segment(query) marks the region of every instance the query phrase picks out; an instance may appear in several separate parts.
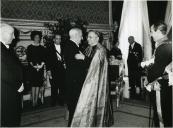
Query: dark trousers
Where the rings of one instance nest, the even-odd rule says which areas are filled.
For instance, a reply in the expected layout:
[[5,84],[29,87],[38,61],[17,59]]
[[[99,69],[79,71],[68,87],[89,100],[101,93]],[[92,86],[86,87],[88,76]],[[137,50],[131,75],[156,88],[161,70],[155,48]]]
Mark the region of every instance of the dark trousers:
[[[0,125],[3,127],[18,127],[20,126],[21,118],[21,113],[22,109],[21,102],[21,96],[19,95],[16,96],[15,94],[16,98],[16,99],[10,102],[5,100],[8,100],[10,99],[8,98],[4,100],[5,99],[2,99],[1,106],[1,123]],[[16,102],[15,103],[15,104],[12,103]]]
[[161,87],[161,93],[160,91],[161,97],[161,102],[162,116],[165,128],[166,127],[171,127],[173,126],[172,123],[172,86],[168,86],[168,80],[162,80],[160,81]]
[[54,105],[55,105],[58,99],[58,86],[57,88],[58,84],[57,86],[58,82],[57,84],[56,80],[52,79],[51,81],[50,79],[51,89],[51,104]]
[[65,80],[65,76],[63,71],[62,69],[56,70],[59,68],[55,68],[57,69],[51,70],[52,75],[52,79],[50,79],[51,89],[51,104],[54,105],[58,102],[59,104],[63,104],[64,103],[65,87],[65,83],[64,85]]
[[[78,101],[80,94],[81,90],[81,86],[77,86],[79,87],[75,87],[72,89],[73,88],[69,89],[71,88],[68,89],[67,100],[66,101],[69,112],[68,127],[70,127],[74,114]],[[72,83],[72,85],[77,85],[79,84]]]
[[153,91],[152,90],[150,98],[153,108],[153,115],[154,125],[155,127],[159,127],[159,119],[157,113],[156,100],[156,93],[157,92]]
[[[168,80],[162,80],[158,82],[161,84],[160,98],[161,96],[161,107],[163,122],[165,127],[171,127],[173,126],[172,121],[172,86],[168,86]],[[154,113],[153,112],[154,116],[153,114],[154,118],[153,116],[155,126],[158,127],[159,127],[159,121],[157,111],[156,103],[156,99],[155,92],[153,93],[153,97],[154,97],[152,101],[153,101],[153,107]]]
[[71,125],[71,124],[74,114],[77,104],[78,99],[74,99],[76,100],[72,100],[67,103],[68,108],[69,112],[68,126],[69,128]]
[[[20,116],[17,117],[16,118],[11,118],[10,116],[8,119],[6,119],[5,120],[3,119],[1,120],[1,125],[2,127],[20,127],[20,120],[21,120]],[[2,117],[2,118],[4,118]]]
[[141,87],[141,75],[139,70],[138,72],[138,68],[137,70],[129,70],[129,85],[131,89],[130,90],[130,96],[133,97],[136,95],[136,87],[142,88]]

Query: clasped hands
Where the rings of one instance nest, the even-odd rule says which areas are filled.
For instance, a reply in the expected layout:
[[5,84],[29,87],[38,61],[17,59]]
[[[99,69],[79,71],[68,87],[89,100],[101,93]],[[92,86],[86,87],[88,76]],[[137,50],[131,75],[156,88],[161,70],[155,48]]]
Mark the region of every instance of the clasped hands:
[[49,79],[52,79],[52,75],[50,69],[48,72],[47,70],[47,75]]
[[84,54],[81,52],[77,54],[75,54],[75,59],[80,60],[84,60],[85,58]]
[[30,64],[38,71],[42,68],[43,68],[43,67],[45,63],[43,61],[40,65],[38,64],[34,66],[32,65],[34,64]]

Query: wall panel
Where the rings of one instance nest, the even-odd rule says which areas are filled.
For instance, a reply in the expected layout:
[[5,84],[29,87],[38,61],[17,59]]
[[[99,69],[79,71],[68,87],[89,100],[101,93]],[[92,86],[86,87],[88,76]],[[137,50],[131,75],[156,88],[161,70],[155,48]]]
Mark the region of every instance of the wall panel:
[[79,17],[83,20],[85,20],[89,22],[90,23],[105,24],[109,24],[109,8],[108,1],[13,1],[3,0],[1,3],[1,9],[2,15],[0,15],[4,18],[26,19],[31,20],[56,20],[56,18],[70,18]]

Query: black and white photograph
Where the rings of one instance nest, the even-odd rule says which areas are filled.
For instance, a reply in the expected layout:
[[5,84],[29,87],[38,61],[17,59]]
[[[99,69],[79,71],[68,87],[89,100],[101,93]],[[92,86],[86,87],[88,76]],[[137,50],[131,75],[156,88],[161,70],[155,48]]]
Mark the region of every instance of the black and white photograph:
[[0,126],[3,127],[162,127],[173,127],[173,97],[172,93],[173,89],[172,38],[172,0],[164,0],[162,1],[152,0],[71,0],[1,0],[0,4],[1,12],[0,22],[1,72],[1,85]]

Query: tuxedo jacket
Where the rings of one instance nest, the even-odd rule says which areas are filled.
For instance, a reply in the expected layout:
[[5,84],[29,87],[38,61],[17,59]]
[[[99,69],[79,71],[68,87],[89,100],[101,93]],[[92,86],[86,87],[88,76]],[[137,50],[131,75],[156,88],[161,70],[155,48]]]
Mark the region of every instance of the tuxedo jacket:
[[23,71],[22,66],[20,62],[15,55],[10,52],[9,51],[4,45],[5,44],[1,43],[1,120],[2,126],[16,126],[19,124],[20,118],[21,109],[20,104],[21,106],[20,100],[21,102],[20,94],[18,93],[18,89],[21,87],[23,79]]
[[149,83],[157,79],[157,78],[162,76],[164,72],[165,68],[172,60],[172,43],[167,43],[170,41],[166,40],[163,40],[162,44],[156,48],[155,54],[155,58],[154,63],[148,71],[148,79]]
[[[59,83],[63,82],[64,80],[65,74],[65,70],[63,64],[64,57],[63,54],[63,48],[61,44],[60,47],[61,51],[60,54],[56,49],[54,43],[52,43],[48,46],[47,46],[46,50],[47,56],[46,62],[47,70],[50,70],[52,74],[53,79],[57,81]],[[61,61],[58,57],[57,54],[57,51],[58,53],[61,57]]]
[[[47,68],[51,70],[58,66],[61,67],[62,66],[62,62],[64,59],[63,52],[63,48],[61,44],[60,47],[61,51],[60,54],[56,49],[54,43],[50,43],[52,44],[48,45],[46,50],[47,54]],[[58,57],[57,54],[57,51],[58,53],[61,57],[61,61]]]
[[127,62],[129,71],[130,70],[138,70],[138,64],[142,62],[142,49],[141,45],[135,42],[133,49],[130,48],[132,46],[129,46],[129,49],[128,57]]
[[86,68],[85,61],[83,60],[76,60],[75,57],[76,54],[80,53],[79,50],[80,52],[79,48],[73,41],[69,40],[70,41],[66,42],[64,49],[64,58],[66,65],[66,82],[67,98],[68,100],[72,99],[73,100],[77,98],[78,98],[79,95],[85,78],[86,72]]

